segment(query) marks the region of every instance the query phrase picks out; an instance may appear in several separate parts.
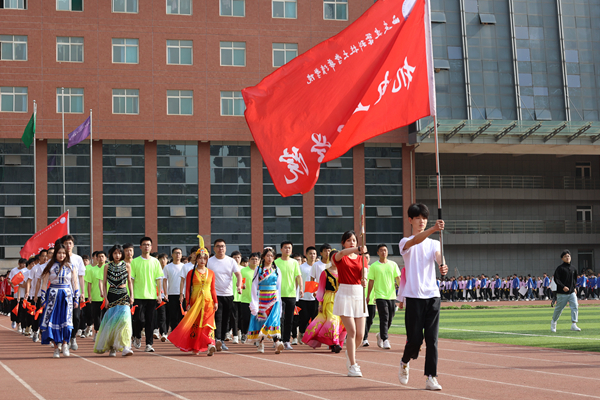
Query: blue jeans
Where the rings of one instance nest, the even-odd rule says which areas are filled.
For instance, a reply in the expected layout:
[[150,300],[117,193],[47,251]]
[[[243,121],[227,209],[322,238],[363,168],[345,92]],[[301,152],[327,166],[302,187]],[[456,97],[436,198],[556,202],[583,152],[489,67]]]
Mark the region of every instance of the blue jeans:
[[560,317],[563,310],[568,302],[571,310],[571,322],[578,322],[578,304],[577,297],[576,293],[567,294],[563,294],[557,293],[557,298],[553,316],[552,321],[557,322]]

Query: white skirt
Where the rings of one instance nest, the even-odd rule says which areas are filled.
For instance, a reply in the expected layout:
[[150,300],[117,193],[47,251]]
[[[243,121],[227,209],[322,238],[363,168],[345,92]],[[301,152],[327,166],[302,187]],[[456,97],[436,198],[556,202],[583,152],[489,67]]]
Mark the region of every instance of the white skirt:
[[368,316],[366,301],[364,297],[364,288],[360,285],[339,284],[339,287],[334,301],[333,312],[334,315],[356,318],[364,317]]

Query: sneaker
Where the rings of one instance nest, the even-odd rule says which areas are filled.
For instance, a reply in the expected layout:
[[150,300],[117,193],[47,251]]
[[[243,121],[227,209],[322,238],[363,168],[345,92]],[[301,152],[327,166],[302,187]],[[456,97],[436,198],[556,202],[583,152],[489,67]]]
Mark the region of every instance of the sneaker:
[[227,351],[229,350],[227,346],[223,343],[222,343],[221,347],[223,351]]
[[383,349],[391,349],[391,345],[388,339],[387,339],[383,341]]
[[80,329],[78,329],[76,333],[77,338],[78,337],[81,337],[82,333],[82,330]]
[[293,350],[292,346],[291,346],[290,342],[285,342],[283,346],[284,350]]
[[376,334],[377,346],[381,348],[383,347],[383,341],[380,336],[380,333],[378,333]]
[[153,349],[152,345],[147,344],[145,348],[145,352],[155,352],[154,347]]
[[141,338],[134,338],[133,342],[133,346],[137,349],[140,349],[141,347]]
[[222,350],[222,342],[219,340],[217,340],[215,346],[216,346],[216,350],[217,352],[221,352]]
[[81,338],[86,338],[86,331],[82,331],[78,336]]
[[160,342],[166,342],[167,340],[167,336],[164,332],[161,336],[160,340],[162,341]]
[[57,348],[55,348],[54,351],[53,358],[60,358],[60,350]]
[[111,348],[109,352],[109,357],[116,357],[116,350],[112,348]]
[[78,350],[78,345],[76,341],[76,338],[72,338],[70,341],[70,346],[71,350],[76,351]]
[[260,353],[264,353],[264,344],[265,343],[262,342],[258,343],[258,346],[257,351]]
[[551,323],[551,332],[556,333],[557,322],[556,322],[552,320]]
[[38,332],[34,332],[33,335],[32,340],[35,344],[36,343],[39,341],[39,334]]
[[406,385],[408,384],[409,378],[409,363],[405,364],[402,361],[400,365],[399,376],[399,380],[401,384]]
[[232,336],[231,332],[226,333],[226,336],[225,341],[230,341],[232,340]]
[[70,355],[69,346],[67,344],[63,344],[62,349],[62,353],[65,357],[69,357]]
[[239,344],[239,341],[238,336],[233,336],[232,340],[232,344]]
[[436,377],[429,376],[426,381],[426,390],[442,390],[442,386],[438,383]]
[[123,357],[128,356],[134,355],[133,354],[133,352],[131,348],[129,347],[124,347],[122,354]]
[[91,326],[87,328],[88,330],[86,335],[87,337],[91,337],[93,334],[93,329]]
[[161,337],[158,329],[155,329],[153,332],[153,338],[158,340]]
[[363,340],[361,346],[364,347],[369,347],[369,344],[368,340]]
[[341,351],[341,346],[337,345],[334,345],[332,349],[332,352],[336,353],[340,353]]
[[575,322],[573,322],[571,328],[572,331],[581,331],[581,329],[577,326]]
[[23,334],[23,329],[22,331],[21,327],[18,327],[17,332],[21,334],[22,332]]
[[348,368],[348,375],[346,376],[353,377],[362,377],[362,374],[359,366],[357,365],[359,364],[354,364]]
[[304,334],[303,333],[299,333],[297,340],[298,338],[298,344],[302,345],[303,343],[302,339],[303,339]]
[[292,343],[291,341],[291,345],[298,345],[298,340],[297,338],[293,338]]
[[[284,345],[280,342],[277,342],[275,353],[276,354],[280,354],[283,349],[284,349]],[[291,350],[291,345],[290,348]]]
[[247,340],[247,335],[243,334],[242,333],[241,339],[241,343],[245,344]]

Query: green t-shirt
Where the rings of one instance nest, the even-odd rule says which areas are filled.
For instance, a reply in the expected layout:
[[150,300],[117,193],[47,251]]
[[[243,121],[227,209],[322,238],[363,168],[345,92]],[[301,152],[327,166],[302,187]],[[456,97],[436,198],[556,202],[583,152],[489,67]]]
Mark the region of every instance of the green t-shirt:
[[237,291],[237,277],[235,274],[232,276],[232,280],[234,297],[233,301],[236,302],[240,302],[241,296]]
[[[86,272],[84,276],[84,282],[86,282],[85,289],[86,293],[85,296],[92,301],[97,302],[103,301],[101,294],[99,285],[99,281],[103,279],[104,270],[103,267],[87,265]],[[91,292],[89,295],[87,292],[87,283],[91,283]]]
[[371,295],[371,299],[377,299],[392,300],[396,298],[395,283],[395,278],[399,276],[399,272],[397,264],[389,259],[384,265],[378,261],[374,263],[369,267],[368,274],[368,279],[374,281],[373,288]]
[[252,282],[254,275],[255,271],[248,266],[242,268],[240,272],[242,277],[246,279],[245,284],[245,288],[242,292],[240,301],[247,304],[251,303],[251,292]]
[[281,297],[296,297],[296,291],[295,282],[296,276],[301,275],[298,263],[295,259],[290,258],[285,261],[280,258],[275,260],[275,264],[279,270],[281,277]]
[[164,276],[160,263],[157,258],[150,257],[149,259],[145,259],[139,256],[131,261],[131,276],[134,281],[134,299],[156,299],[157,297],[156,280]]

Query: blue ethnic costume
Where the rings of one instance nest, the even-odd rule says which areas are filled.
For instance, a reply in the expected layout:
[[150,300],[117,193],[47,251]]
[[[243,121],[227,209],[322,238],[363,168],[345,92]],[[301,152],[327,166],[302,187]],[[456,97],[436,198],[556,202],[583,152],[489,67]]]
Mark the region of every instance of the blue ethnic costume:
[[264,338],[281,338],[280,322],[281,318],[281,275],[274,263],[271,268],[265,269],[262,266],[257,268],[252,283],[252,299],[250,305],[251,317],[248,332],[247,339],[250,343],[259,342]]
[[43,317],[40,327],[42,340],[42,344],[69,342],[73,327],[73,306],[78,307],[79,294],[79,290],[73,290],[72,283],[76,283],[77,273],[69,262],[62,266],[57,262],[51,267],[49,279],[50,285],[48,289],[42,288],[42,301],[44,308]]

